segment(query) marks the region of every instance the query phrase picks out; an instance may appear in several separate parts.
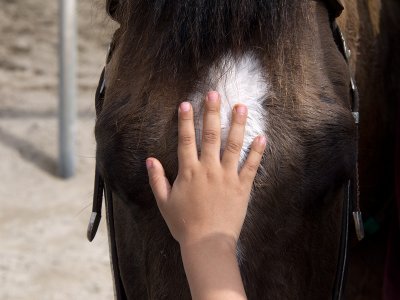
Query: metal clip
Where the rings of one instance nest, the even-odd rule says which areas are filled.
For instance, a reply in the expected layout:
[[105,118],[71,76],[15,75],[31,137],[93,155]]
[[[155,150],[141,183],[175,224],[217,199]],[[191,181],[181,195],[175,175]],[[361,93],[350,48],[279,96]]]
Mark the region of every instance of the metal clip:
[[345,52],[345,54],[348,60],[350,59],[351,55],[351,51],[347,46],[346,42],[344,42]]
[[359,124],[359,112],[352,112],[354,119],[356,124]]
[[[110,43],[108,47],[108,48],[106,56],[105,69],[107,66],[107,64],[110,59],[111,55],[111,51],[112,47],[111,46],[112,44]],[[101,95],[103,93],[105,88],[106,82],[105,76],[104,75],[103,80],[101,84],[100,90],[99,91]]]
[[347,44],[346,40],[342,32],[339,28],[340,27],[337,27],[340,37],[342,41],[343,48],[344,54],[346,58],[346,59],[348,62],[351,56],[351,51]]
[[102,81],[101,86],[99,92],[100,94],[104,94],[103,93],[105,89],[105,76]]
[[354,78],[351,74],[350,80],[351,84],[352,103],[352,107],[353,115],[357,125],[359,122],[359,96],[358,89]]
[[105,62],[106,65],[110,59],[111,51],[111,47],[112,43],[109,43],[107,50]]
[[362,215],[361,211],[355,211],[352,213],[353,215],[354,222],[356,234],[359,241],[361,241],[364,237],[365,236],[363,223],[362,219]]

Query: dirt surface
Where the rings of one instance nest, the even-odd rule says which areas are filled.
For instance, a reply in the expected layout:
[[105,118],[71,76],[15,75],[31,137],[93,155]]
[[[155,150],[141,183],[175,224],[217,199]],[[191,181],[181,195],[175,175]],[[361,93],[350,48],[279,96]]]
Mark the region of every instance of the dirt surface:
[[58,39],[58,0],[0,0],[0,183],[0,300],[37,299],[112,299],[113,295],[111,274],[109,266],[107,235],[104,218],[94,243],[86,241],[86,229],[91,210],[91,201],[93,185],[95,143],[93,134],[94,118],[94,93],[111,33],[115,26],[105,15],[102,0],[78,0],[79,32],[79,70],[78,74],[79,94],[77,101],[78,117],[76,147],[77,169],[76,176],[68,180],[57,177],[58,137],[57,109],[58,63],[57,57]]

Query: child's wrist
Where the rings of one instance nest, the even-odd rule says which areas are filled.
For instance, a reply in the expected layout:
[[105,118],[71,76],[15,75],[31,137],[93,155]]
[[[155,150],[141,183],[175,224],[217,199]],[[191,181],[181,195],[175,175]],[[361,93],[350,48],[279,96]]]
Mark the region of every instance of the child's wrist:
[[236,254],[237,240],[233,237],[228,235],[220,234],[215,234],[211,236],[201,237],[194,237],[188,238],[180,242],[180,247],[182,252],[197,252],[202,248],[202,252],[208,251],[227,252]]
[[236,254],[236,240],[233,236],[225,235],[215,235],[205,238],[187,241],[184,243],[180,243],[183,263],[189,284],[193,299],[246,299],[245,293],[241,277]]

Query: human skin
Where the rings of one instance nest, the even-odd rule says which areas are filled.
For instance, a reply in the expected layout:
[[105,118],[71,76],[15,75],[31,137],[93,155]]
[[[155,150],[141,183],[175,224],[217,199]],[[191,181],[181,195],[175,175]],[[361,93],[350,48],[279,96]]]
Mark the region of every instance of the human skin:
[[262,136],[255,138],[243,167],[238,171],[240,151],[242,147],[247,116],[247,107],[241,104],[236,104],[232,112],[232,122],[225,149],[221,159],[220,95],[213,90],[206,95],[203,119],[203,132],[200,158],[197,153],[192,107],[187,101],[180,104],[178,116],[178,151],[179,171],[172,187],[166,177],[161,163],[153,156],[146,160],[150,184],[161,213],[173,237],[179,242],[184,266],[193,299],[209,300],[226,299],[246,299],[236,257],[236,247],[246,213],[252,185],[266,145],[266,138]]

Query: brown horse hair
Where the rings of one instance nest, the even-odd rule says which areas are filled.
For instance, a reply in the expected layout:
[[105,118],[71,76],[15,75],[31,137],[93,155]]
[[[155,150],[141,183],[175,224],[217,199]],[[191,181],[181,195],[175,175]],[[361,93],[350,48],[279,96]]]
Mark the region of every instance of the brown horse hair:
[[[298,59],[301,30],[307,27],[307,20],[305,10],[305,1],[277,0],[255,1],[246,0],[236,1],[219,0],[211,1],[203,1],[199,0],[191,1],[157,0],[147,1],[139,0],[137,1],[121,1],[113,6],[114,15],[121,25],[119,36],[123,43],[120,56],[125,58],[118,72],[131,72],[123,68],[127,66],[131,67],[134,61],[146,62],[146,68],[150,69],[148,82],[154,87],[154,81],[163,82],[173,80],[182,72],[196,78],[201,77],[211,64],[229,51],[233,57],[237,57],[247,51],[251,51],[257,53],[270,63],[276,75],[275,85],[280,88],[288,95],[294,80],[299,80],[300,74],[289,61]],[[282,69],[290,65],[291,71]],[[289,75],[293,78],[283,78]]]

